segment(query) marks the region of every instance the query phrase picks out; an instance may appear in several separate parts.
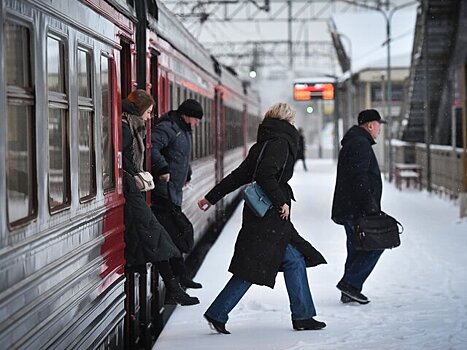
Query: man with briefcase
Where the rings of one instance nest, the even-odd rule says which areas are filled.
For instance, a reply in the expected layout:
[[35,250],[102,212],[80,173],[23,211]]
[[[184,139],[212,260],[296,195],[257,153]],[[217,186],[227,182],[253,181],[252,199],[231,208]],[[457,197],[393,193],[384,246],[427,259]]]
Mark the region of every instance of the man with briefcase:
[[344,226],[347,236],[347,257],[343,277],[336,286],[341,292],[341,299],[342,303],[355,302],[366,305],[370,300],[361,292],[365,281],[373,270],[384,249],[363,250],[355,243],[355,235],[356,223],[363,217],[381,214],[382,179],[378,163],[372,147],[380,132],[380,125],[386,123],[375,109],[368,109],[360,112],[358,116],[358,124],[351,127],[344,136],[341,142],[342,147],[339,153],[337,168],[337,175],[332,208],[332,221]]

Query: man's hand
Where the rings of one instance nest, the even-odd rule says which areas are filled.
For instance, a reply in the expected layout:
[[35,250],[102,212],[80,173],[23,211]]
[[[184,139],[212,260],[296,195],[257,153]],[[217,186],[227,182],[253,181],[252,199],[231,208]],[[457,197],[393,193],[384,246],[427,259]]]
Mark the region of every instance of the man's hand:
[[288,204],[284,204],[280,209],[280,215],[283,220],[288,220],[289,216],[289,208]]
[[170,173],[165,173],[167,174],[162,174],[159,176],[159,180],[163,181],[164,182],[169,182],[170,180]]
[[201,210],[206,211],[213,205],[205,198],[202,198],[198,200],[198,206]]

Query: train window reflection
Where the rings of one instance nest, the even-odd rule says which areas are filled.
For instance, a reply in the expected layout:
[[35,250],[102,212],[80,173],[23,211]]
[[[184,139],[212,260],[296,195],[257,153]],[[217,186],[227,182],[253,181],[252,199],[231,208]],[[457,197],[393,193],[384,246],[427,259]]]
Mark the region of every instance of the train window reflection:
[[47,43],[47,79],[49,91],[52,91],[64,93],[65,91],[65,85],[64,62],[64,46],[62,42],[57,39],[48,36]]
[[100,81],[101,85],[102,127],[102,136],[101,140],[102,144],[102,178],[104,191],[110,190],[115,188],[114,157],[113,138],[111,105],[112,107],[111,95],[112,89],[110,71],[109,69],[111,60],[105,56],[101,56],[101,70]]
[[15,23],[5,22],[6,61],[7,95],[7,114],[6,118],[7,132],[7,157],[6,169],[7,191],[7,206],[9,222],[13,225],[23,222],[36,214],[37,210],[35,141],[35,115],[34,96],[32,76],[32,68],[30,44],[30,32],[28,28]]
[[68,111],[63,109],[55,108],[49,108],[49,118],[48,122],[49,140],[49,205],[52,209],[57,208],[69,202],[69,191],[68,160]]
[[67,62],[65,56],[64,43],[57,38],[48,35],[47,42],[47,66],[49,110],[48,121],[49,157],[48,161],[49,171],[48,177],[49,191],[49,206],[52,211],[63,208],[70,203],[69,150],[69,105],[66,87],[65,62]]
[[80,199],[87,199],[91,197],[96,193],[95,178],[95,158],[94,135],[94,107],[91,88],[92,84],[91,56],[89,52],[78,49],[78,101],[79,115],[78,119],[79,159],[79,193]]

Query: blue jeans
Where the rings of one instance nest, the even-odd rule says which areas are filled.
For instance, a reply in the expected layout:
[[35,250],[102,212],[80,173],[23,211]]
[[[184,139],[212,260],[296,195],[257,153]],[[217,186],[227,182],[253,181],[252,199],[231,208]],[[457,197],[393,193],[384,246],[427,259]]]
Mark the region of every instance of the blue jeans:
[[[286,248],[282,264],[286,286],[289,298],[292,315],[292,320],[302,320],[311,318],[315,316],[316,312],[309,287],[307,278],[305,261],[303,256],[296,248],[289,244]],[[238,303],[252,284],[252,283],[239,278],[233,275],[224,288],[209,307],[205,314],[218,321],[224,323],[228,322],[228,314]]]
[[341,280],[342,281],[361,291],[364,283],[374,268],[384,250],[365,251],[355,250],[353,243],[353,239],[354,229],[352,221],[345,221],[344,225],[347,237],[347,258],[345,264],[345,268],[344,275]]

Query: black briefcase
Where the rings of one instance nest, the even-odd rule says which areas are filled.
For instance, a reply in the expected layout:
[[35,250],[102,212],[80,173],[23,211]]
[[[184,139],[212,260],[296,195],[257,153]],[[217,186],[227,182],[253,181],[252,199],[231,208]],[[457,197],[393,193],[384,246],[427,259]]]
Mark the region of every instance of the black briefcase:
[[400,235],[403,231],[403,225],[391,216],[383,212],[380,213],[375,215],[364,216],[356,220],[354,227],[354,237],[353,241],[355,249],[366,251],[379,250],[398,247],[401,243],[400,239]]

